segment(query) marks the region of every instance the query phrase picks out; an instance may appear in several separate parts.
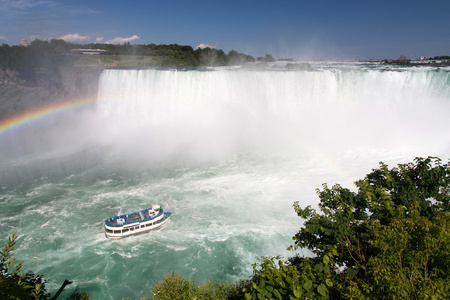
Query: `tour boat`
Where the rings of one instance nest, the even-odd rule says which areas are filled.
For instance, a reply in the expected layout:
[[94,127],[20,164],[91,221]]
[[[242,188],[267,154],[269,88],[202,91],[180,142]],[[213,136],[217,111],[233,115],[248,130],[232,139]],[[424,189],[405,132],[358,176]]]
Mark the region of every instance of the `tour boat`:
[[171,214],[170,212],[164,212],[160,205],[152,205],[151,207],[141,211],[126,215],[115,216],[105,221],[105,236],[110,239],[119,239],[147,232],[164,227],[169,221]]

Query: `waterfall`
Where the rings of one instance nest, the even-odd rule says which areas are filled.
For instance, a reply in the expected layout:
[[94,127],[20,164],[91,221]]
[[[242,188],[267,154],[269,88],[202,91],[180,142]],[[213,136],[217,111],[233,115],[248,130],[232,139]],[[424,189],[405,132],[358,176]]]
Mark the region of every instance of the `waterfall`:
[[[281,255],[288,258],[294,253],[286,251],[302,222],[291,206],[296,201],[317,208],[319,200],[314,190],[324,183],[354,189],[354,183],[382,161],[391,166],[412,161],[417,156],[435,155],[446,161],[450,156],[450,72],[421,68],[383,70],[344,62],[342,68],[314,66],[316,71],[239,70],[183,71],[161,70],[104,70],[99,81],[98,98],[93,105],[70,107],[0,136],[0,187],[2,191],[0,217],[0,237],[3,241],[13,230],[20,233],[20,245],[13,254],[24,261],[24,267],[52,279],[47,285],[49,290],[57,290],[57,283],[67,278],[76,282],[94,299],[139,298],[148,294],[148,289],[173,271],[199,283],[245,280],[249,278],[256,257]],[[107,240],[101,230],[104,220],[118,214],[140,211],[155,203],[172,213],[171,222],[162,230],[117,241]],[[39,265],[33,264],[33,256],[44,259]],[[299,254],[310,255],[300,249]]]
[[[99,114],[111,121],[108,125],[113,138],[126,137],[126,142],[141,148],[165,147],[168,151],[182,147],[199,152],[203,155],[213,152],[258,150],[256,151],[288,149],[303,150],[313,147],[329,151],[335,151],[344,149],[389,147],[394,148],[416,148],[431,143],[441,150],[448,146],[448,134],[446,128],[450,125],[447,117],[450,73],[432,71],[330,70],[309,72],[216,70],[212,71],[128,70],[105,70],[101,76],[97,109]],[[136,140],[130,139],[135,134]]]

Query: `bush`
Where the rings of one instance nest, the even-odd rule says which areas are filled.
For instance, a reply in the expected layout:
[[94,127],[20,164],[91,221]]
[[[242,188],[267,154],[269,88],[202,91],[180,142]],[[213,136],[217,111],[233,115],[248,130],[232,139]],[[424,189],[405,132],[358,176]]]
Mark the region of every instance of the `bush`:
[[45,282],[42,276],[36,276],[33,272],[29,271],[25,273],[22,272],[22,267],[23,261],[17,262],[17,263],[11,252],[15,249],[15,245],[17,241],[17,233],[13,233],[8,239],[5,247],[0,252],[0,299],[48,299],[49,295],[46,291]]
[[173,272],[164,276],[164,280],[159,282],[157,285],[151,288],[155,299],[160,300],[190,300],[194,299],[199,300],[203,299],[220,300],[230,299],[237,294],[236,286],[228,282],[224,283],[213,283],[209,281],[208,283],[202,285],[198,285],[192,280],[187,280],[181,276]]
[[298,215],[306,220],[303,227],[294,238],[296,247],[307,247],[319,258],[325,258],[331,250],[337,253],[331,259],[334,268],[333,281],[339,283],[330,288],[330,294],[336,293],[340,298],[379,299],[407,298],[412,299],[443,299],[450,294],[450,235],[449,231],[450,219],[449,207],[450,201],[450,166],[442,163],[437,157],[415,158],[415,163],[402,164],[390,170],[384,163],[380,163],[380,168],[372,170],[364,179],[356,182],[358,192],[353,192],[338,185],[329,188],[325,184],[322,191],[318,189],[320,214],[310,207],[301,208],[298,203],[294,205]]

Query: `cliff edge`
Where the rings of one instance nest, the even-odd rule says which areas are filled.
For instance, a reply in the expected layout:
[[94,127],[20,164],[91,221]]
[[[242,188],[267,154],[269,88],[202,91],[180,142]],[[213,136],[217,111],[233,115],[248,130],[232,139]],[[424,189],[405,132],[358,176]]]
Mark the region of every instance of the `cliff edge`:
[[64,102],[73,99],[88,97],[96,97],[98,89],[99,79],[104,67],[98,66],[91,67],[89,66],[65,66],[55,70],[44,68],[32,68],[19,70],[3,69],[0,68],[0,120],[4,120],[23,113],[27,111],[35,109],[59,102]]

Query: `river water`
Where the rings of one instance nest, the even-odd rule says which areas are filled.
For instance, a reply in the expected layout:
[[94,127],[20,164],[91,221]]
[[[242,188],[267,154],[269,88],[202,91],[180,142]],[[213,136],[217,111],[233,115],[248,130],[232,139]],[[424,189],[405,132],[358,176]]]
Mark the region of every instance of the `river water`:
[[[138,298],[150,294],[149,288],[172,271],[198,282],[248,279],[252,272],[251,264],[261,255],[294,255],[286,250],[302,222],[292,208],[294,201],[317,208],[318,198],[314,190],[324,183],[337,184],[354,189],[353,182],[361,178],[383,161],[392,166],[410,161],[418,156],[435,155],[446,161],[450,154],[450,71],[445,69],[421,68],[388,68],[375,63],[335,62],[311,63],[313,71],[219,69],[211,70],[104,70],[101,76],[98,95],[88,107],[74,108],[0,135],[0,186],[1,190],[0,235],[3,241],[15,230],[20,237],[15,256],[24,261],[26,267],[48,279],[47,287],[53,294],[66,277],[75,282],[65,293],[66,297],[77,285],[96,299]],[[172,214],[171,222],[162,230],[115,241],[106,239],[102,228],[104,220],[118,213],[129,213],[146,208],[152,204],[159,204]],[[297,250],[307,256],[307,250]]]

